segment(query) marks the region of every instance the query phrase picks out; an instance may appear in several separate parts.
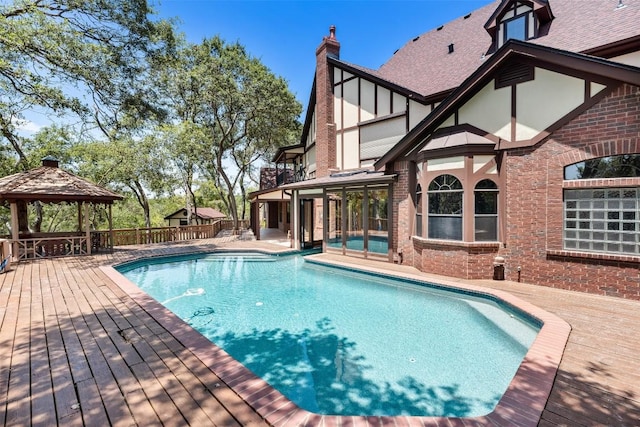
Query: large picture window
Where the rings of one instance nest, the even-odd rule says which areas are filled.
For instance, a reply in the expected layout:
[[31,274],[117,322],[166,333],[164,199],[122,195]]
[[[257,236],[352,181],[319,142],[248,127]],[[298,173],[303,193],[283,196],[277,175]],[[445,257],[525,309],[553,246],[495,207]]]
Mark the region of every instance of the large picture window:
[[619,253],[640,256],[640,188],[607,188],[605,189],[580,189],[564,190],[564,249],[592,252]]
[[475,205],[475,214],[474,223],[475,241],[498,241],[497,233],[498,227],[498,187],[492,180],[486,179],[481,181],[476,185],[474,193]]
[[461,183],[454,175],[440,175],[429,184],[428,191],[428,237],[433,239],[462,240],[463,198],[463,188]]

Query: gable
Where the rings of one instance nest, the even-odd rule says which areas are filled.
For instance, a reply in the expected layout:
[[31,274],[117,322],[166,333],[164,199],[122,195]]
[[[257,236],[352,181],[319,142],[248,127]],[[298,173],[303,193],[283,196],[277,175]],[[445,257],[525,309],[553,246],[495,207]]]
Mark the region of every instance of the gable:
[[[521,147],[533,145],[545,138],[552,131],[598,101],[622,82],[640,86],[640,68],[588,56],[546,48],[528,43],[511,40],[470,77],[439,106],[375,164],[376,168],[381,168],[384,164],[401,156],[407,156],[421,149],[428,141],[432,133],[440,128],[468,124],[501,138],[497,148]],[[510,86],[496,87],[496,77],[507,67],[515,63],[524,63],[533,67],[533,79],[515,80]]]

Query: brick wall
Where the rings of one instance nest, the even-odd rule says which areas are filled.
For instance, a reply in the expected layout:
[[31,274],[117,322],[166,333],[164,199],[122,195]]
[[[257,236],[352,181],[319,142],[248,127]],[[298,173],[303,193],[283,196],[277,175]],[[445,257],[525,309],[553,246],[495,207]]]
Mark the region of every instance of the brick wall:
[[[594,106],[555,132],[545,141],[535,147],[508,151],[503,172],[507,174],[507,234],[506,247],[502,252],[506,259],[506,278],[514,281],[517,277],[517,267],[521,267],[521,279],[525,282],[548,286],[635,299],[640,299],[640,264],[637,257],[571,254],[563,250],[562,240],[563,218],[563,167],[590,158],[621,154],[640,153],[640,89],[624,84]],[[640,185],[640,179],[599,180],[595,185]],[[570,186],[593,185],[593,183],[571,182]]]
[[[640,153],[640,88],[623,84],[598,103],[565,125],[535,147],[509,150],[505,154],[500,174],[506,175],[506,183],[500,190],[506,192],[506,214],[502,221],[507,221],[504,245],[449,242],[441,242],[425,239],[412,239],[414,213],[411,200],[412,180],[408,162],[397,162],[394,166],[399,181],[394,185],[393,205],[394,247],[402,250],[405,264],[413,265],[422,271],[471,279],[489,279],[493,277],[493,262],[496,255],[505,257],[505,278],[540,285],[640,300],[640,260],[636,257],[596,254],[586,255],[564,251],[562,243],[563,215],[563,185],[574,187],[586,185],[583,181],[563,184],[563,167],[590,158],[621,154]],[[598,180],[589,185],[640,186],[640,178]]]
[[392,248],[394,248],[394,252],[402,252],[402,264],[415,266],[414,250],[411,238],[413,231],[413,216],[414,214],[411,185],[416,180],[411,175],[412,169],[409,161],[398,161],[393,165],[394,171],[397,175],[397,179],[393,186],[392,211],[392,224],[394,232],[392,238]]
[[493,264],[499,250],[499,243],[479,243],[465,244],[460,242],[438,241],[423,239],[414,239],[413,243],[415,250],[419,255],[419,264],[415,266],[422,271],[467,279],[491,279],[493,275]]

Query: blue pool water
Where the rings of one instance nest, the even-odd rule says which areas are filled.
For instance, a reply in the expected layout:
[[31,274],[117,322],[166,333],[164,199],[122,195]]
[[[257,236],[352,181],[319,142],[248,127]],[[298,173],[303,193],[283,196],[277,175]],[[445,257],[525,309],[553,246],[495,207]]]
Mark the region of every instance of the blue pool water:
[[[381,254],[388,254],[388,237],[384,236],[368,236],[368,251]],[[364,238],[361,236],[348,236],[346,240],[346,249],[351,250],[360,251],[364,251]],[[327,245],[331,247],[338,248],[342,247],[342,238],[334,239],[336,238],[327,240]]]
[[506,389],[539,329],[534,321],[495,301],[466,293],[455,293],[440,288],[325,266],[306,261],[300,256],[281,256],[229,254],[221,253],[139,262],[117,268],[128,278],[302,408],[316,413],[338,415],[480,416],[491,412]]

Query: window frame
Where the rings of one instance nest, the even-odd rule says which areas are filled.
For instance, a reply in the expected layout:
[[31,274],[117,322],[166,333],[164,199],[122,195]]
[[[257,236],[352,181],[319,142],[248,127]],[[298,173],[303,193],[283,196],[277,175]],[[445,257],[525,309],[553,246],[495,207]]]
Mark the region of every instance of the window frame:
[[419,237],[423,237],[423,193],[421,183],[417,183],[415,191],[415,225],[415,235]]
[[[464,199],[465,191],[461,180],[453,174],[448,173],[444,173],[437,176],[430,181],[427,190],[427,239],[447,240],[464,242],[464,210]],[[459,208],[458,213],[432,213],[431,195],[442,195],[449,194],[459,194]],[[436,234],[433,232],[442,228],[433,227],[430,220],[438,218],[459,218],[459,230],[455,230],[460,237],[458,238],[452,238],[444,235],[448,233]],[[446,184],[449,187],[457,182],[461,188],[442,190],[443,185],[437,184],[441,187],[436,190],[431,189],[433,184],[441,177],[451,177],[456,180]]]
[[[473,218],[474,230],[474,242],[497,242],[499,238],[499,197],[500,191],[499,187],[495,181],[488,178],[484,178],[477,182],[473,190],[474,202],[474,214]],[[482,192],[495,194],[495,213],[487,214],[483,213],[479,215],[478,211],[478,200],[477,193]],[[491,236],[487,239],[478,239],[478,229],[477,222],[478,218],[494,218],[495,222],[494,227],[495,235]],[[486,181],[491,182],[494,188],[478,188],[479,185]]]
[[[533,11],[528,11],[518,15],[501,21],[502,27],[502,44],[505,44],[508,40],[512,38],[515,40],[526,41],[533,37],[529,37],[529,27],[530,15]],[[523,21],[523,38],[515,38],[509,36],[509,24],[521,20]]]

